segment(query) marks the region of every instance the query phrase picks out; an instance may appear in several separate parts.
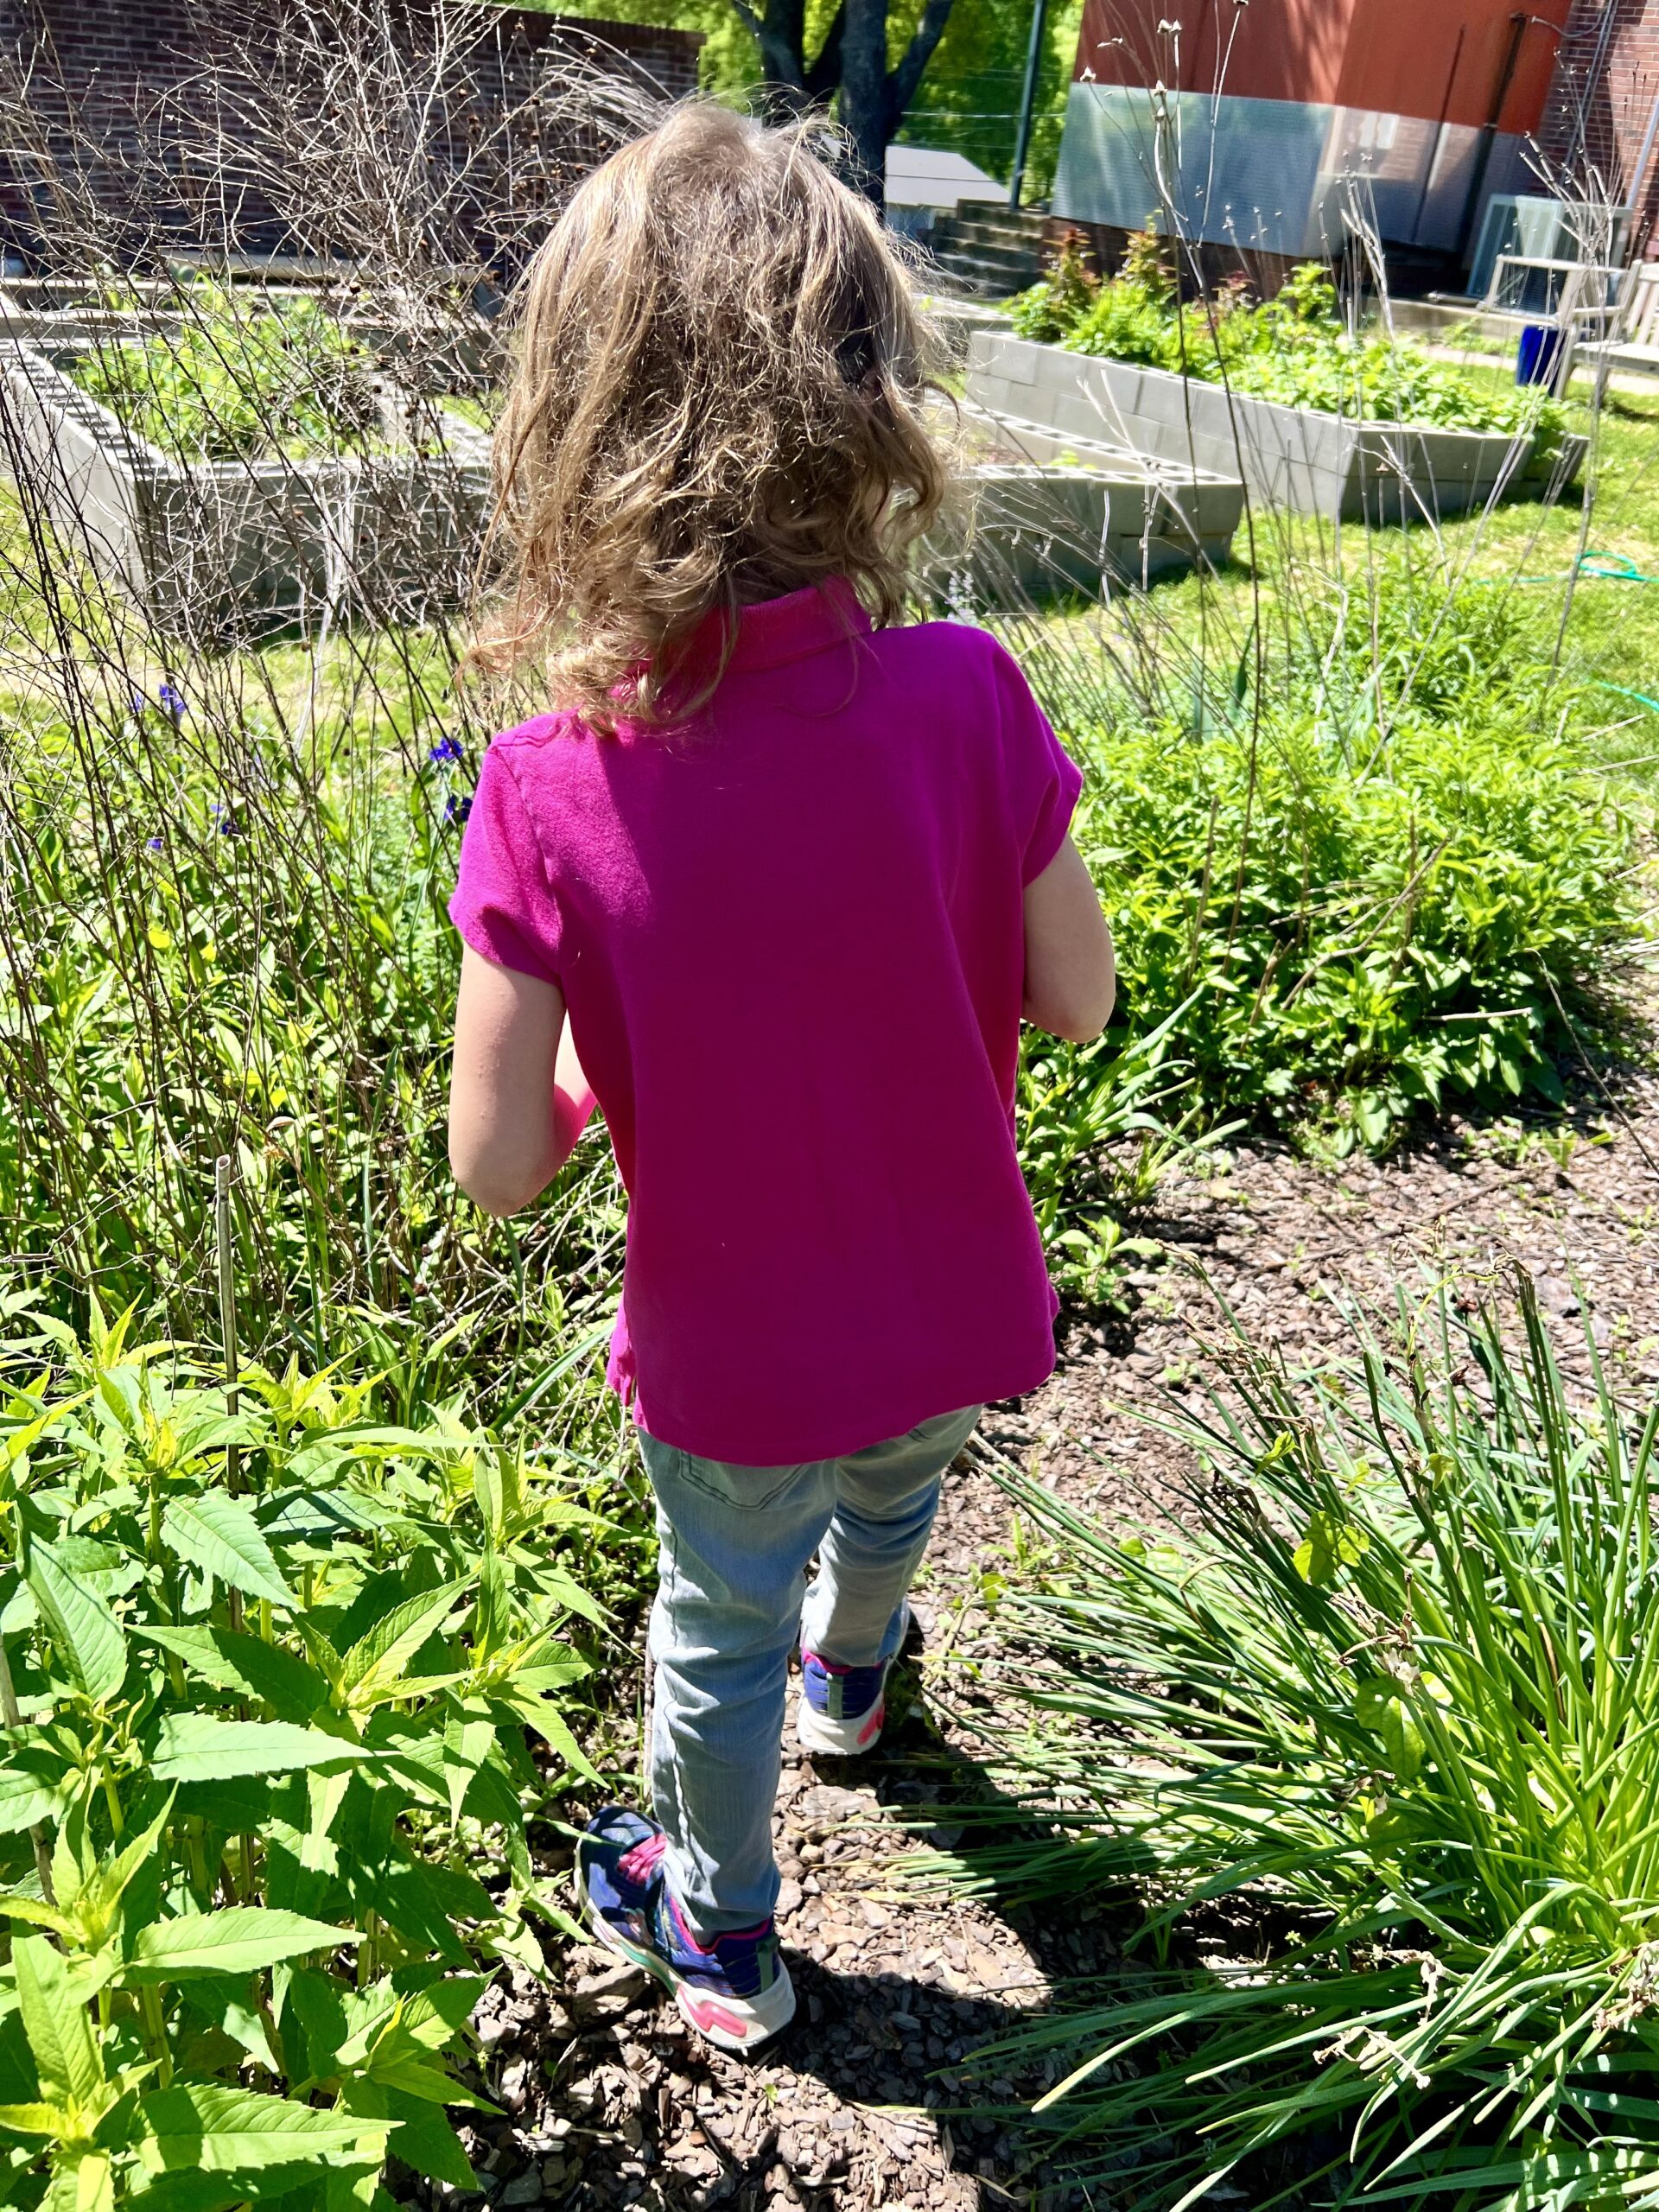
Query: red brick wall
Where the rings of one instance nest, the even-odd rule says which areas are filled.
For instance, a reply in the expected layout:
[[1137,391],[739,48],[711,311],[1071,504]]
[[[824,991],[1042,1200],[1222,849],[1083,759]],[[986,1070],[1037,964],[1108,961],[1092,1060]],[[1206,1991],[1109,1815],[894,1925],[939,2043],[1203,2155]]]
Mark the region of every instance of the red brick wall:
[[[143,194],[156,192],[157,141],[145,133],[160,95],[175,94],[167,165],[182,174],[193,166],[188,124],[190,79],[215,54],[256,45],[262,14],[279,11],[284,0],[266,0],[251,9],[245,0],[0,0],[0,73],[26,69],[32,141],[25,149],[0,143],[0,243],[29,248],[38,229],[34,213],[78,166],[111,218],[112,241],[143,224]],[[552,47],[571,48],[603,63],[607,51],[620,56],[617,67],[636,80],[643,74],[671,99],[696,89],[702,35],[597,20],[563,18],[524,8],[502,7],[492,65],[508,86],[527,86],[537,55]],[[238,207],[236,244],[265,250],[285,244],[253,200]],[[182,239],[193,225],[182,207],[167,226]],[[424,0],[389,0],[393,10],[412,17]],[[51,164],[39,158],[42,141],[51,148]]]
[[1659,142],[1650,150],[1641,178],[1633,174],[1659,93],[1659,0],[1574,0],[1539,140],[1545,154],[1574,184],[1582,185],[1592,174],[1616,203],[1629,200],[1635,203],[1634,231],[1637,251],[1659,249]]

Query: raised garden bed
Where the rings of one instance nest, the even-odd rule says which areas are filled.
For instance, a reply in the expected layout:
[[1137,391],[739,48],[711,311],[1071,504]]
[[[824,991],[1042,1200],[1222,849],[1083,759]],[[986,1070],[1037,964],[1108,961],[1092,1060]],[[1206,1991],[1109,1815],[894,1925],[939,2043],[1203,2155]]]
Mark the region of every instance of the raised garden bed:
[[1245,488],[1237,476],[1149,465],[1144,457],[1096,439],[1065,436],[1035,423],[969,406],[963,410],[969,458],[958,509],[930,534],[921,569],[925,588],[947,598],[966,595],[976,605],[995,606],[1078,591],[1090,594],[1227,559],[1242,512]]
[[0,467],[26,480],[68,547],[138,601],[161,626],[195,633],[240,630],[251,620],[308,620],[369,606],[384,619],[410,620],[465,596],[489,493],[489,441],[484,434],[448,411],[435,416],[442,434],[430,452],[389,439],[383,451],[190,461],[169,454],[130,429],[73,380],[77,346],[0,339]]
[[1483,505],[1503,492],[1565,486],[1581,465],[1586,441],[1571,436],[1551,463],[1537,464],[1534,435],[1351,421],[1320,410],[1249,397],[1213,383],[1001,334],[977,332],[971,341],[968,391],[971,402],[999,414],[1022,418],[1068,438],[1112,440],[1153,459],[1221,474],[1241,475],[1255,498],[1310,513],[1377,524],[1439,518]]

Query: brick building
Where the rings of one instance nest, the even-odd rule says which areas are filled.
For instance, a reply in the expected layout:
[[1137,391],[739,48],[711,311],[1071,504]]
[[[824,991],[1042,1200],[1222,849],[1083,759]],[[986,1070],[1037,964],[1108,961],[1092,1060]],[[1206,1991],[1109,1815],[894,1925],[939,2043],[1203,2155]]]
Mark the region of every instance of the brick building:
[[1659,255],[1659,0],[1574,0],[1539,136],[1541,151],[1570,190],[1606,198],[1630,211],[1626,238],[1637,254]]
[[[259,120],[308,68],[319,114],[330,99],[397,105],[395,86],[400,62],[415,69],[442,52],[440,97],[422,117],[422,161],[461,163],[509,110],[536,129],[537,94],[556,61],[577,57],[613,85],[614,105],[683,97],[696,88],[701,35],[501,7],[489,11],[486,29],[467,31],[443,0],[350,0],[339,12],[269,0],[262,10],[238,0],[0,0],[0,251],[45,268],[70,200],[78,201],[77,236],[86,235],[85,209],[96,206],[107,223],[108,257],[118,264],[140,259],[160,242],[260,252],[316,250],[317,240],[296,237],[286,195],[270,189],[270,159],[236,175],[238,139],[257,137]],[[553,127],[563,135],[563,167],[582,163],[582,125],[565,105]],[[510,190],[523,190],[537,156],[532,145]],[[329,48],[337,37],[341,64],[330,86]],[[499,178],[479,184],[483,199],[504,189]]]

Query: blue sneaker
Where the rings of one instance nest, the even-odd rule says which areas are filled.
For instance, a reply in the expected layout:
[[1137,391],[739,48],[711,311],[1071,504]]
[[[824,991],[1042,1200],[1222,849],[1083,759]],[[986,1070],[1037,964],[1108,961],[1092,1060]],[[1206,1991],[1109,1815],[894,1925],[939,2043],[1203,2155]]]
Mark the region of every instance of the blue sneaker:
[[855,1757],[868,1751],[879,1740],[885,1718],[885,1689],[891,1661],[862,1667],[841,1666],[804,1648],[801,1649],[802,1692],[797,1712],[797,1738],[806,1751],[841,1757]]
[[781,1961],[772,1917],[750,1929],[721,1934],[706,1946],[691,1933],[667,1887],[660,1866],[666,1839],[659,1824],[631,1809],[607,1806],[589,1823],[577,1847],[577,1873],[588,1922],[601,1942],[653,1975],[672,1993],[681,2014],[700,2034],[723,2050],[746,2050],[779,2032],[793,2017],[796,1999],[789,1974]]

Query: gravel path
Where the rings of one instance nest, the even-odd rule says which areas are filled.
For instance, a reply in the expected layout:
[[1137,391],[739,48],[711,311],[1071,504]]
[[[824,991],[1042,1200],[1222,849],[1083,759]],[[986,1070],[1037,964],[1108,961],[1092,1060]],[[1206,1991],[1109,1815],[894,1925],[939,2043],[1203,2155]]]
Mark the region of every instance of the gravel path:
[[[894,1815],[954,1841],[950,1809],[976,1794],[974,1746],[933,1698],[960,1662],[992,1648],[995,1570],[1007,1566],[1009,1522],[1001,1493],[981,1473],[952,1477],[918,1605],[925,1656],[903,1670],[894,1703],[907,1709],[869,1762],[788,1764],[777,1823],[785,1883],[780,1925],[803,2003],[798,2022],[762,2063],[737,2063],[702,2047],[642,1980],[599,1950],[570,1950],[554,1999],[524,1977],[485,1999],[492,2088],[512,2118],[474,2141],[497,2203],[758,2211],[860,2212],[882,2205],[937,2212],[1058,2212],[1085,2201],[1022,2154],[1015,2115],[1023,2082],[997,2080],[967,2089],[953,2069],[966,2052],[1072,1977],[1111,1971],[1110,1931],[1069,1906],[1060,1916],[1014,1916],[905,1894],[891,1862],[913,1842]],[[1166,1182],[1150,1228],[1176,1259],[1197,1262],[1252,1333],[1276,1338],[1292,1364],[1317,1359],[1343,1338],[1342,1298],[1382,1306],[1426,1294],[1449,1271],[1477,1288],[1519,1263],[1534,1274],[1569,1370],[1587,1371],[1581,1331],[1592,1325],[1619,1389],[1644,1396],[1659,1385],[1659,1283],[1651,1262],[1659,1214],[1659,1085],[1640,1077],[1621,1090],[1622,1120],[1592,1092],[1558,1125],[1444,1125],[1429,1141],[1383,1164],[1357,1160],[1328,1173],[1281,1151],[1243,1148]],[[1065,1323],[1060,1370],[1040,1394],[988,1417],[990,1438],[1116,1525],[1141,1524],[1173,1506],[1173,1448],[1127,1416],[1182,1396],[1202,1370],[1217,1309],[1202,1283],[1173,1264],[1137,1274],[1131,1315]]]

